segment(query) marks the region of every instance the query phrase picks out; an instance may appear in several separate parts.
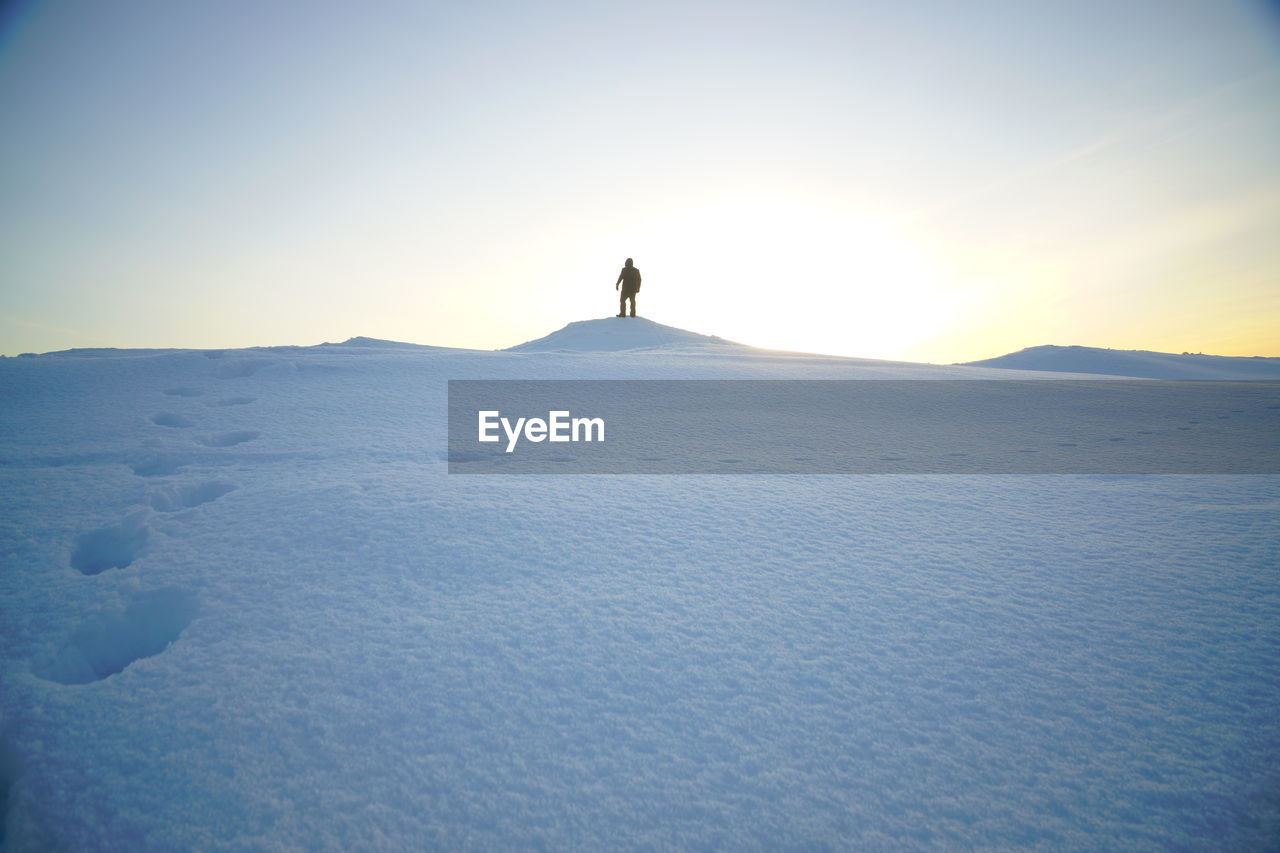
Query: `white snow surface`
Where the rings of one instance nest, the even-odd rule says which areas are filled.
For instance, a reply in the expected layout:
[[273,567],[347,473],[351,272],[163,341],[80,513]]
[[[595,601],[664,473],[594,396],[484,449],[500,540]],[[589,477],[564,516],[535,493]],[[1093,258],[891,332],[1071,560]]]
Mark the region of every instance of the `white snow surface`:
[[708,346],[737,349],[744,349],[743,345],[661,324],[642,317],[613,317],[600,319],[572,322],[561,329],[546,336],[508,348],[511,352],[540,352],[611,351],[660,348],[665,349]]
[[1280,357],[1235,357],[1185,353],[1177,354],[1135,350],[1118,350],[1077,346],[1057,346],[1049,345],[1030,348],[990,359],[970,362],[969,366],[1041,371],[1085,373],[1143,378],[1182,380],[1280,380]]
[[[928,850],[1275,850],[1280,843],[1280,480],[1273,476],[448,476],[444,460],[446,380],[469,378],[1028,378],[1022,372],[788,356],[696,340],[563,352],[447,350],[357,339],[344,344],[223,351],[112,351],[0,359],[0,833],[4,850]],[[574,339],[610,339],[610,327],[572,324]]]

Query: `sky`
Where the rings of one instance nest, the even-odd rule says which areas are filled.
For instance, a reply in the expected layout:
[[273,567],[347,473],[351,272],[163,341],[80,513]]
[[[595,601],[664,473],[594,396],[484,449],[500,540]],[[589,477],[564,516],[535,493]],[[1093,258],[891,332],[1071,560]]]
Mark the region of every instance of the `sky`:
[[1276,3],[1192,0],[833,2],[363,2],[28,0],[0,7],[0,354],[94,346],[211,348],[316,343],[359,336],[484,349],[508,347],[576,321],[616,313],[615,279],[627,256],[643,271],[639,313],[662,323],[770,348],[943,363],[981,359],[1043,343],[1280,357],[1280,14]]

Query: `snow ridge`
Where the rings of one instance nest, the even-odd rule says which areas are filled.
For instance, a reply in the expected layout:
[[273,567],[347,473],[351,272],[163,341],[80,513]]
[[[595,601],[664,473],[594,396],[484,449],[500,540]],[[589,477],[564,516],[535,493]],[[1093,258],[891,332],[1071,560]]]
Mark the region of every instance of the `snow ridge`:
[[990,359],[968,362],[965,366],[988,367],[1025,370],[1082,373],[1146,378],[1192,380],[1267,380],[1280,378],[1280,358],[1219,356],[1187,353],[1177,354],[1137,350],[1118,350],[1078,346],[1047,345],[1034,347]]

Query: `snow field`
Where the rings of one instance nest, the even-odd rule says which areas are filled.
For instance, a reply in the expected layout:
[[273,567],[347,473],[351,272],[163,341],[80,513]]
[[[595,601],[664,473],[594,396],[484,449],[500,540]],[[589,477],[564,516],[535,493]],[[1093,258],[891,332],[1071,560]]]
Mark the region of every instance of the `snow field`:
[[6,494],[0,529],[0,790],[6,850],[347,849],[1268,849],[1278,834],[1280,659],[1280,490],[1274,477],[448,477],[443,460],[445,380],[458,378],[937,377],[976,371],[669,348],[643,353],[482,353],[375,345],[296,350],[49,357],[0,361],[0,473]]

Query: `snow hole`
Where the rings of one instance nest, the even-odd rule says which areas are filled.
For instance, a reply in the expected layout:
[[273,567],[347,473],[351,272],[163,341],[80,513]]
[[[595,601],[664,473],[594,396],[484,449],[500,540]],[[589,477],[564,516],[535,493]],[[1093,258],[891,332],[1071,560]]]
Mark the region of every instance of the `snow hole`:
[[103,614],[88,621],[75,631],[53,660],[35,674],[50,681],[70,685],[86,684],[107,678],[121,672],[138,660],[156,655],[164,651],[190,623],[195,613],[195,597],[182,590],[164,589],[139,596],[121,612]]
[[174,512],[208,503],[235,489],[235,485],[223,482],[210,481],[202,483],[184,486],[170,486],[153,493],[150,498],[152,508],[161,512]]
[[115,525],[83,534],[78,537],[75,550],[71,558],[71,567],[86,575],[95,575],[112,568],[124,568],[130,565],[139,554],[146,543],[150,533],[140,514],[136,514]]

